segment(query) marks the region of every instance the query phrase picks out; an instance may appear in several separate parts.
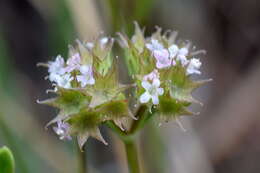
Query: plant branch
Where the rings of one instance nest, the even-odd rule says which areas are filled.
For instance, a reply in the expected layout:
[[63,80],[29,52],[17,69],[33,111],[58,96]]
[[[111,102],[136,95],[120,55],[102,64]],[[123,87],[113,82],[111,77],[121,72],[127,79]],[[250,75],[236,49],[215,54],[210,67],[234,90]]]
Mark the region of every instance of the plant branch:
[[139,165],[137,149],[136,144],[135,145],[134,140],[127,140],[129,141],[124,141],[125,148],[127,157],[129,172],[130,173],[137,173],[141,172],[139,170]]

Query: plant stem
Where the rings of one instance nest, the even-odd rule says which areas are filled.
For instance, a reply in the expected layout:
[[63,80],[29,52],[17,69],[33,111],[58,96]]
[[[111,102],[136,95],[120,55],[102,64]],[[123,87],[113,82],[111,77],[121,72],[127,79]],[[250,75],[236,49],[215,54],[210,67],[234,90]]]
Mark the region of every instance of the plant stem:
[[138,157],[136,143],[135,145],[134,140],[126,140],[128,141],[124,141],[125,148],[127,157],[129,172],[130,173],[138,173],[140,172],[139,169]]
[[136,144],[135,143],[135,138],[138,131],[142,128],[143,128],[146,123],[154,114],[152,111],[153,110],[149,111],[147,106],[145,105],[141,105],[136,113],[136,116],[134,116],[138,119],[134,121],[129,131],[123,131],[112,121],[107,121],[105,124],[116,133],[119,137],[124,143],[127,157],[128,163],[129,173],[138,173],[140,172],[139,167],[138,157]]
[[77,145],[78,151],[78,172],[81,173],[87,173],[87,166],[86,151],[84,149],[84,148],[83,146],[83,150],[79,149],[79,148]]

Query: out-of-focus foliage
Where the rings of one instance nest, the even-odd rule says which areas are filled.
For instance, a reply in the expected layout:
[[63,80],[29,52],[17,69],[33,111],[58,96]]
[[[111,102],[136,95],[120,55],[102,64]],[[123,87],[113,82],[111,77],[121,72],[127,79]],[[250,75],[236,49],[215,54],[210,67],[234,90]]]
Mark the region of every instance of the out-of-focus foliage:
[[14,167],[15,169],[14,159],[12,153],[9,148],[5,147],[1,147],[3,148],[0,148],[0,172],[3,173],[14,173]]

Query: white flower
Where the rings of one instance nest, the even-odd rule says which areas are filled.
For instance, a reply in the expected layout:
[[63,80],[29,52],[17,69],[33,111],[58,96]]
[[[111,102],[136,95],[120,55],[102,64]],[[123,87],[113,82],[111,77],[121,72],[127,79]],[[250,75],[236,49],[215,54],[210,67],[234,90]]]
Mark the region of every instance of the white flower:
[[67,73],[63,75],[56,76],[56,81],[54,82],[56,82],[58,86],[65,88],[71,88],[71,82],[73,79],[69,73]]
[[66,71],[70,73],[71,72],[74,70],[78,70],[80,67],[81,58],[79,53],[77,53],[73,55],[67,60],[67,64],[68,66],[66,67]]
[[[188,55],[188,49],[184,47],[179,49],[177,45],[174,44],[172,45],[168,48],[168,50],[170,53],[170,58],[173,59],[175,58],[176,56],[176,60],[180,61],[182,65],[183,66],[187,65],[189,62],[186,56]],[[175,61],[173,60],[173,65],[175,65]]]
[[151,42],[152,43],[147,43],[146,46],[150,51],[154,52],[156,50],[160,50],[164,49],[163,45],[158,42],[160,41],[152,39]]
[[187,72],[186,70],[187,75],[194,74],[201,74],[201,71],[200,73],[199,69],[201,65],[201,63],[199,59],[192,58],[189,63],[188,67],[187,68]]
[[57,76],[62,75],[66,72],[65,68],[64,67],[64,63],[65,65],[64,59],[59,55],[58,55],[55,60],[56,61],[52,61],[48,62],[48,65],[49,69],[48,67],[49,76],[49,80],[53,82],[54,81],[55,81]]
[[186,57],[188,54],[188,49],[186,48],[181,48],[180,50],[179,48],[178,54],[176,58],[177,60],[181,62],[182,66],[186,66],[189,62]]
[[152,83],[152,85],[150,82],[146,81],[147,80],[142,81],[142,87],[146,90],[140,97],[140,101],[141,103],[145,103],[149,102],[150,99],[152,99],[153,104],[159,104],[159,100],[158,96],[163,94],[164,92],[163,88],[159,88],[160,84],[160,80],[158,79],[154,79]]
[[93,50],[94,45],[95,44],[91,42],[87,42],[86,45],[87,48],[91,50],[92,48]]
[[93,85],[95,82],[95,78],[94,80],[92,68],[90,65],[82,65],[80,68],[81,75],[77,75],[77,80],[81,83],[81,87],[85,87],[87,85]]
[[105,45],[108,41],[109,39],[106,37],[104,37],[100,39],[100,43],[101,45]]
[[172,45],[168,48],[168,50],[170,54],[170,58],[173,58],[178,54],[179,50],[178,46],[174,44]]
[[63,139],[71,140],[72,138],[69,134],[69,128],[70,128],[69,124],[61,121],[58,121],[57,123],[57,127],[53,127],[53,129],[57,135],[59,135],[60,140],[65,140]]

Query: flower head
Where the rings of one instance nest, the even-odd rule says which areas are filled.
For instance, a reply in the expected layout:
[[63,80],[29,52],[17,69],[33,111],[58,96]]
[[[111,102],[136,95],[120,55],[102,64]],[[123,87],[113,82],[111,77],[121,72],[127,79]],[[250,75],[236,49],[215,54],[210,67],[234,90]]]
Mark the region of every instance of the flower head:
[[68,123],[60,121],[59,122],[58,120],[57,125],[56,127],[53,127],[53,129],[58,136],[59,136],[60,140],[71,140],[72,138],[69,134],[69,129],[70,127]]
[[93,85],[95,82],[95,78],[94,80],[92,68],[90,65],[83,65],[80,67],[80,71],[81,75],[77,75],[77,79],[79,83],[80,82],[81,83],[81,87],[85,87],[87,85]]
[[192,58],[189,63],[188,67],[187,68],[187,72],[186,70],[187,75],[194,74],[201,74],[201,71],[200,73],[199,69],[201,65],[201,63],[199,59]]
[[147,81],[146,80],[142,81],[142,87],[146,90],[140,97],[140,101],[141,103],[145,103],[149,102],[150,99],[152,99],[153,104],[159,104],[159,100],[158,96],[162,95],[164,93],[164,89],[162,88],[160,88],[160,80],[158,79],[154,79],[151,83]]

